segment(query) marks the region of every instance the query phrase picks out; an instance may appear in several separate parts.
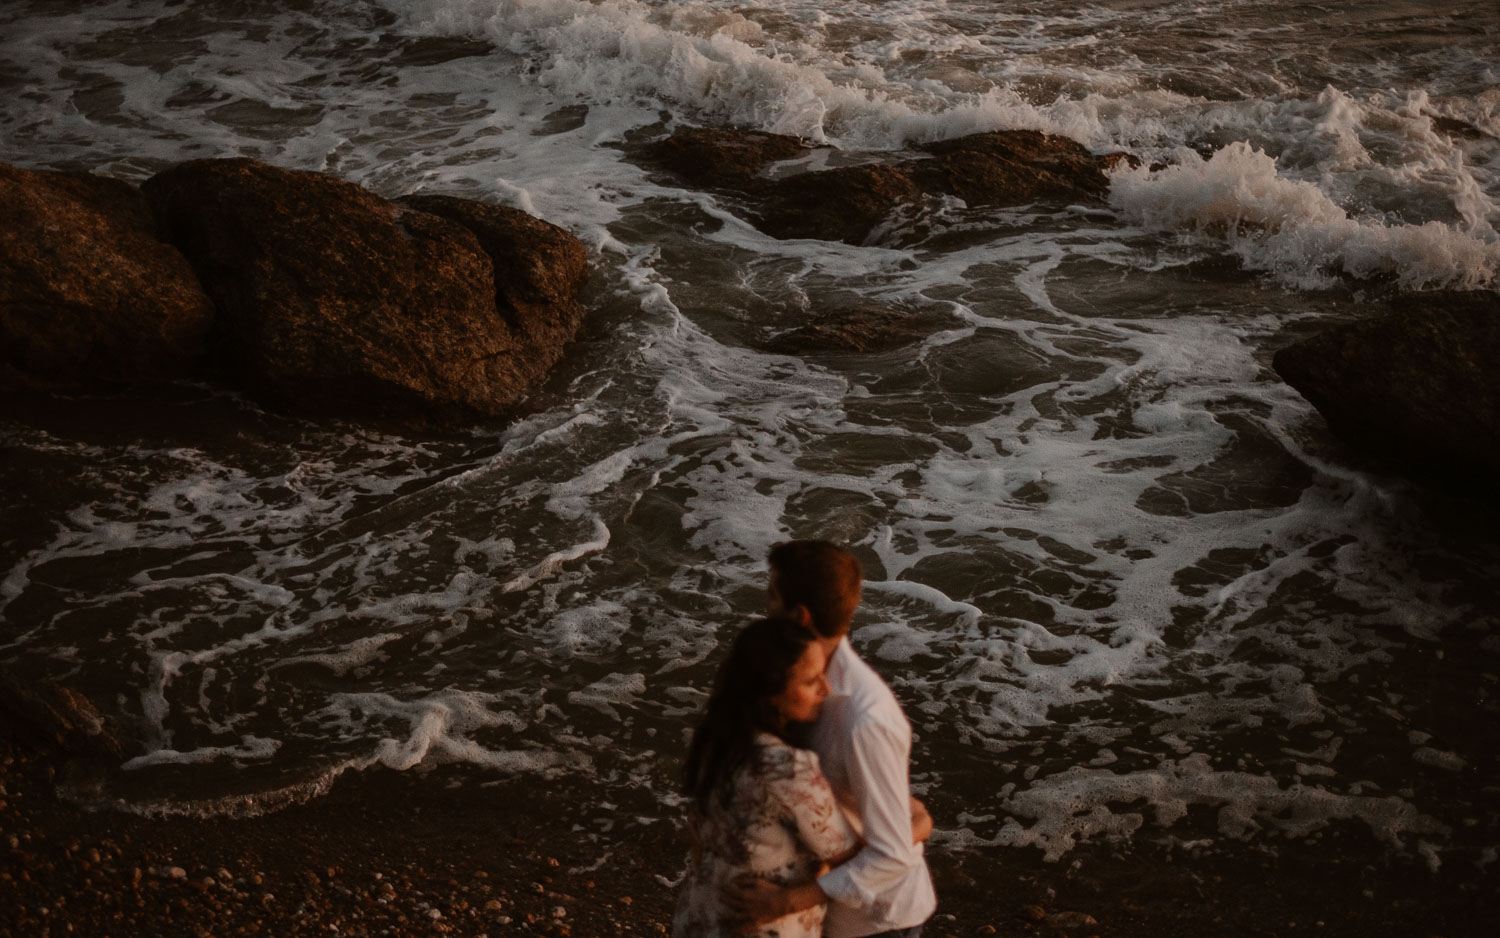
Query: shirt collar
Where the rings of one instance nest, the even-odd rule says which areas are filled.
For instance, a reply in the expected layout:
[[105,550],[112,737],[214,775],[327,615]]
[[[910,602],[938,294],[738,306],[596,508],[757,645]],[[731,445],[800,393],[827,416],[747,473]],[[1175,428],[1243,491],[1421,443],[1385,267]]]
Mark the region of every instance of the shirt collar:
[[825,671],[830,686],[830,696],[848,696],[850,692],[848,684],[850,677],[850,669],[857,660],[857,655],[853,650],[846,634],[839,642],[830,658]]

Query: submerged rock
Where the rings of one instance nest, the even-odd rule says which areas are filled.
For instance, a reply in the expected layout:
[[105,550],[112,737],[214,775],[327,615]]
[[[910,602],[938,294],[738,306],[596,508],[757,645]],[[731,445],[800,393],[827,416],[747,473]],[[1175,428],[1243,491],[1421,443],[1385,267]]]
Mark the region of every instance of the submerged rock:
[[[481,206],[462,212],[446,202],[428,206],[473,221],[476,231],[430,211],[397,205],[350,183],[317,173],[285,170],[247,159],[192,161],[165,171],[142,186],[164,234],[186,254],[217,307],[216,347],[228,368],[249,390],[272,403],[311,412],[455,418],[503,414],[555,362],[582,317],[577,296],[583,247],[557,248],[572,236],[542,222],[520,222],[508,213]],[[497,307],[497,297],[509,300],[508,316]],[[561,263],[555,272],[545,269],[548,256]],[[530,251],[532,237],[545,242],[539,251]]]
[[762,172],[772,164],[806,155],[810,149],[797,137],[738,128],[684,128],[646,148],[650,159],[694,185],[706,188],[753,188]]
[[863,244],[902,207],[917,203],[926,195],[956,196],[972,206],[1013,205],[1048,199],[1101,201],[1109,189],[1107,171],[1126,154],[1095,155],[1072,139],[1030,131],[996,131],[923,146],[927,156],[916,160],[871,162],[769,177],[770,166],[809,154],[810,149],[799,138],[736,128],[687,128],[646,148],[647,158],[695,186],[727,190],[750,200],[750,216],[757,227],[776,238],[806,238]]
[[1490,292],[1419,296],[1406,300],[1394,314],[1340,326],[1278,351],[1273,362],[1276,372],[1321,412],[1334,433],[1357,448],[1389,458],[1421,478],[1477,482],[1483,494],[1494,497],[1494,482],[1500,478],[1500,383],[1494,370],[1500,359],[1500,297]]
[[86,174],[33,171],[0,164],[0,374],[17,384],[56,388],[82,384],[151,382],[180,376],[189,370],[202,351],[214,310],[184,256],[159,239],[148,206],[138,190],[124,182]]
[[135,745],[120,730],[116,720],[104,716],[84,694],[51,680],[23,680],[7,669],[0,669],[0,729],[7,737],[35,746],[52,749],[70,756],[123,760]]
[[1483,140],[1487,136],[1484,132],[1472,123],[1460,119],[1424,112],[1431,121],[1433,130],[1438,133],[1448,137],[1469,140]]
[[861,244],[900,206],[915,203],[922,193],[909,176],[900,170],[883,164],[863,164],[784,177],[767,185],[764,198],[756,212],[756,226],[774,237],[782,239],[803,238]]
[[750,220],[762,231],[781,239],[811,239],[863,243],[897,206],[917,200],[921,193],[903,171],[879,162],[796,173],[771,178],[766,172],[773,164],[803,157],[813,150],[796,137],[738,128],[685,128],[645,149],[648,159],[697,187],[730,191],[750,199]]
[[777,333],[762,343],[762,347],[775,353],[798,356],[833,352],[871,353],[886,351],[919,342],[945,326],[944,319],[930,312],[901,310],[870,304],[842,304],[817,315],[813,320]]

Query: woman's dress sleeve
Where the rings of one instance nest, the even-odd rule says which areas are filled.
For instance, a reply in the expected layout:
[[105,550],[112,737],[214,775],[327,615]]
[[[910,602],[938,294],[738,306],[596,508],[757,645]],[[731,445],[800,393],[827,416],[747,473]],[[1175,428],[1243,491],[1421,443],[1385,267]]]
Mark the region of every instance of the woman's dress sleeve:
[[825,861],[847,853],[858,844],[858,839],[838,805],[831,787],[821,771],[816,754],[806,750],[798,750],[796,756],[791,777],[779,780],[778,793],[802,843],[820,860]]

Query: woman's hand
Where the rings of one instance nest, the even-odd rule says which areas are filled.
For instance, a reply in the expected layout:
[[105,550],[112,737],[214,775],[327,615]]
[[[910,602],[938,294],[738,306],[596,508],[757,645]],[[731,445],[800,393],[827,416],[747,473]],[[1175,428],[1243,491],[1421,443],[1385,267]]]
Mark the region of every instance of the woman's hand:
[[924,803],[912,795],[910,798],[911,824],[914,844],[924,843],[931,835],[933,830],[933,820]]

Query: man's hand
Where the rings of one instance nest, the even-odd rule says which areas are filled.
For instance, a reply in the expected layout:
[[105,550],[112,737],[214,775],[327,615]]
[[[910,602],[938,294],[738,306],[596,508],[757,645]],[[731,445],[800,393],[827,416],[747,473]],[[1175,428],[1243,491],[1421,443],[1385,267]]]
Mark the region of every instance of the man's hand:
[[758,926],[828,901],[828,897],[814,880],[804,885],[784,887],[748,873],[739,877],[723,891],[722,898],[726,906],[745,922],[738,930],[741,935],[753,932]]
[[910,799],[911,821],[913,836],[913,843],[921,843],[925,841],[931,836],[934,825],[932,818],[922,801],[911,795]]
[[739,877],[730,885],[726,887],[723,897],[725,905],[740,918],[745,920],[745,925],[740,931],[741,935],[751,931],[757,926],[781,917],[791,911],[787,908],[785,895],[789,890],[762,878],[747,874]]

